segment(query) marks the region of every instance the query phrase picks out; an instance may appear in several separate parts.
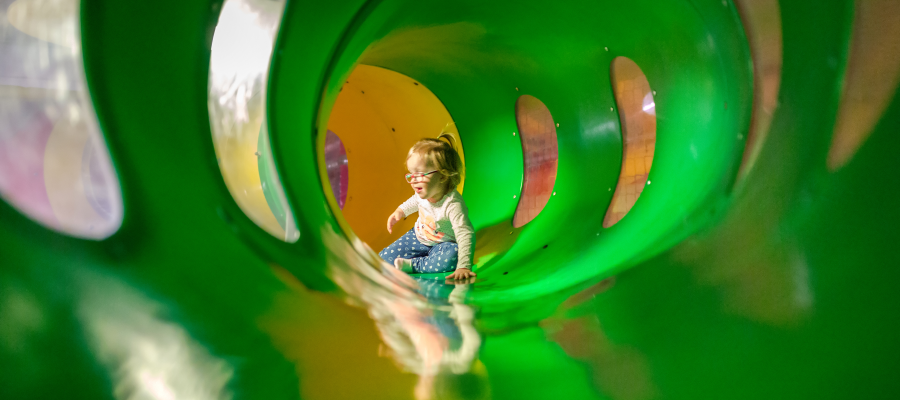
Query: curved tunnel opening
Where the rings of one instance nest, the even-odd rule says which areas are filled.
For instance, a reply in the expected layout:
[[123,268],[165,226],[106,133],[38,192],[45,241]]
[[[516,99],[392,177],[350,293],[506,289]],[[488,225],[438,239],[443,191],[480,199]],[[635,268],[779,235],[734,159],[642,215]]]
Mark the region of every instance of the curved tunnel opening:
[[[410,77],[388,69],[359,64],[344,82],[335,101],[327,123],[327,131],[339,137],[346,150],[349,177],[347,183],[346,201],[342,207],[334,196],[326,196],[333,212],[347,233],[359,238],[376,251],[388,245],[414,226],[415,216],[410,217],[394,226],[392,235],[386,230],[385,222],[398,206],[413,194],[403,176],[408,173],[405,162],[408,149],[421,138],[435,138],[442,133],[450,133],[457,142],[457,150],[465,163],[465,143],[461,141],[452,117],[439,98],[424,85]],[[318,147],[320,174],[328,176],[328,157],[325,150],[326,142]],[[334,189],[329,179],[323,179],[325,193],[333,193]],[[457,189],[462,194],[466,182],[464,177]]]
[[0,201],[5,201],[40,225],[67,235],[99,241],[109,238],[120,229],[125,215],[120,182],[90,96],[84,70],[79,25],[81,20],[76,1],[59,4],[55,13],[47,13],[44,3],[23,1],[0,2],[0,125]]
[[529,95],[522,95],[516,100],[515,107],[516,121],[522,144],[524,171],[522,179],[522,188],[517,207],[512,222],[513,228],[521,228],[538,216],[549,201],[551,196],[555,195],[554,188],[558,166],[558,142],[555,123],[549,109],[538,99]]
[[653,183],[649,179],[656,143],[656,109],[650,84],[638,65],[626,57],[617,57],[612,61],[611,72],[612,87],[616,98],[622,135],[623,151],[621,171],[614,193],[612,202],[607,210],[603,224],[603,228],[608,228],[620,221],[635,205],[645,186]]
[[[740,21],[729,7],[693,7],[688,4],[673,4],[663,8],[618,4],[602,13],[584,13],[570,7],[554,6],[539,14],[532,9],[467,11],[459,6],[422,7],[403,2],[380,3],[355,27],[329,73],[319,118],[319,141],[327,129],[345,135],[333,122],[353,118],[334,116],[344,112],[341,97],[348,93],[363,98],[362,89],[349,89],[359,68],[379,68],[396,72],[429,88],[449,111],[465,147],[467,175],[465,197],[476,232],[475,266],[486,290],[471,294],[473,301],[488,304],[532,298],[624,269],[667,249],[709,221],[709,206],[728,194],[745,142],[719,132],[744,130],[750,116],[752,86],[747,45],[742,39]],[[605,228],[603,222],[623,167],[623,138],[609,71],[614,59],[624,55],[639,64],[658,92],[654,102],[661,139],[655,152],[653,184],[641,192],[642,207],[631,211],[627,220]],[[514,224],[526,167],[515,114],[510,110],[522,94],[539,98],[552,113],[558,148],[557,176],[543,211],[525,226]],[[353,202],[360,200],[353,193],[342,213],[354,231],[376,251],[390,242],[383,222],[399,202],[393,201],[367,216],[354,216]],[[644,31],[626,30],[624,20],[668,21],[677,14],[682,25],[649,24],[655,28]],[[568,23],[546,27],[537,23],[547,13]],[[397,160],[395,176],[401,175],[404,156],[383,157],[378,166]],[[352,186],[381,183],[352,177],[349,192],[357,193]],[[405,198],[405,182],[397,180],[398,199]],[[369,227],[349,221],[370,217]],[[349,145],[348,160],[354,165],[354,145]],[[581,55],[578,62],[569,62],[572,53]],[[711,29],[729,33],[712,36]]]

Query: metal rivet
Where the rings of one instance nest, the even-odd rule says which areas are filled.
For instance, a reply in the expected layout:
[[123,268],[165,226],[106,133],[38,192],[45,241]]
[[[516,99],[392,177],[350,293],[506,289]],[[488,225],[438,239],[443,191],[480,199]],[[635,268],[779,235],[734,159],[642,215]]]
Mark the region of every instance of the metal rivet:
[[556,192],[553,192],[554,197],[556,194]]
[[517,196],[518,195],[514,195],[513,198],[515,199]]
[[614,111],[614,108],[612,107],[610,107],[610,111]]
[[516,136],[516,132],[513,132],[512,135],[515,136]]
[[517,87],[514,89],[517,91],[519,91],[519,88]]
[[651,184],[651,181],[648,180],[647,183],[648,185]]
[[611,188],[608,188],[608,191],[611,191]]
[[654,97],[657,93],[655,90],[651,92],[653,93]]
[[608,47],[604,47],[605,51],[609,51]]
[[559,127],[560,126],[559,123],[556,123],[556,127]]

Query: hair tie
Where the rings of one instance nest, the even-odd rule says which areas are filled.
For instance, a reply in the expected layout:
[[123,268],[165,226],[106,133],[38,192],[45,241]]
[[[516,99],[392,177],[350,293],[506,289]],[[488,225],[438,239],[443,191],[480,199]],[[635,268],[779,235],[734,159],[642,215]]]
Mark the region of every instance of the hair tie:
[[443,127],[437,138],[439,139],[445,134],[449,134],[449,132],[445,131],[447,130],[445,129],[451,125],[455,125],[455,122],[451,121],[446,124],[444,128]]

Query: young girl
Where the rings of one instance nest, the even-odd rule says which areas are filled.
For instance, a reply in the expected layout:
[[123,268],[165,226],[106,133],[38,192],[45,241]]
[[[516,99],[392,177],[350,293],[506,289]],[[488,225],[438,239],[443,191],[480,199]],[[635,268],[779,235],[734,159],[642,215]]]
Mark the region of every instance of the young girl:
[[422,139],[409,150],[406,162],[409,173],[405,176],[415,194],[401,205],[387,220],[387,230],[392,233],[393,225],[413,213],[419,212],[415,227],[379,253],[383,260],[408,273],[439,273],[456,270],[446,279],[466,279],[477,275],[471,270],[474,250],[474,230],[468,216],[468,211],[461,195],[456,189],[462,178],[463,166],[460,157],[451,144],[454,139],[448,134],[443,134],[437,139]]

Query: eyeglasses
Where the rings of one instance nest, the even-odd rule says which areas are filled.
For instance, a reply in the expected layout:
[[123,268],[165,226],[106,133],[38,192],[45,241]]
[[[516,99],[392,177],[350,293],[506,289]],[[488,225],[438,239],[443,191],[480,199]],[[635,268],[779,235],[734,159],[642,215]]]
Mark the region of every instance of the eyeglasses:
[[439,172],[440,171],[436,170],[432,171],[423,173],[421,172],[406,174],[405,176],[406,180],[408,183],[412,183],[416,180],[418,180],[434,173]]

